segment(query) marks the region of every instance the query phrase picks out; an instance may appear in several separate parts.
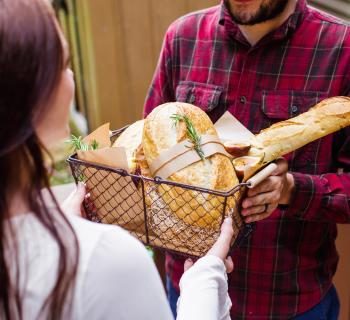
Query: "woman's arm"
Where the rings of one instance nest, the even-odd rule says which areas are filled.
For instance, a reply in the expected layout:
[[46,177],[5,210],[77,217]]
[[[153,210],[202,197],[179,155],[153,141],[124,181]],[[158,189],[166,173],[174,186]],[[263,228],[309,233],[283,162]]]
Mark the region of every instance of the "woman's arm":
[[180,281],[180,288],[181,294],[178,303],[178,315],[177,320],[190,320],[194,319],[209,320],[226,320],[230,319],[230,315],[231,301],[228,295],[227,272],[233,271],[233,263],[231,257],[227,258],[233,234],[232,223],[232,219],[229,218],[223,223],[220,236],[214,246],[209,251],[206,256],[200,259],[192,266],[188,259],[185,263],[185,272]]
[[206,320],[223,320],[230,319],[229,312],[232,304],[228,294],[227,276],[225,266],[222,260],[216,256],[208,255],[198,260],[189,270],[185,272],[180,281],[180,287],[181,295],[178,301],[178,313],[177,320],[197,319]]
[[[152,260],[143,245],[136,239],[120,228],[112,226],[100,225],[84,222],[94,227],[83,236],[78,237],[80,241],[80,257],[79,272],[81,276],[78,279],[76,295],[77,317],[83,319],[129,319],[158,319],[171,320],[172,316],[159,275]],[[231,257],[227,258],[233,234],[232,219],[227,217],[221,228],[221,233],[217,241],[204,257],[200,259],[194,264],[188,259],[185,264],[185,273],[180,281],[181,293],[181,301],[178,305],[178,319],[185,320],[199,319],[204,320],[223,320],[230,319],[229,314],[231,303],[227,291],[227,273],[233,271],[233,263]],[[73,198],[77,200],[84,197],[78,195],[84,191],[75,193]],[[101,234],[98,241],[92,240],[97,236],[96,232]],[[96,236],[89,236],[92,232]]]

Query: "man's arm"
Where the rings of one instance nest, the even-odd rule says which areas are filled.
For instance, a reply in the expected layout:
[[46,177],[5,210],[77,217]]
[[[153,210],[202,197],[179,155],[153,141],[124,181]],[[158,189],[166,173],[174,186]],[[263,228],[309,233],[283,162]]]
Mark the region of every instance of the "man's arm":
[[309,175],[298,173],[293,173],[294,183],[295,187],[291,199],[291,204],[285,213],[289,216],[296,217],[301,219],[340,223],[350,223],[350,126],[337,134],[337,137],[341,137],[342,142],[340,147],[337,152],[336,162],[336,166],[340,168],[339,173],[330,173],[318,176],[316,175]]
[[157,106],[167,102],[172,102],[176,100],[175,95],[173,83],[172,64],[171,46],[169,38],[169,29],[166,34],[164,39],[162,48],[158,62],[146,99],[144,107],[144,118]]
[[287,217],[301,219],[312,221],[321,221],[335,223],[350,223],[350,126],[335,135],[335,145],[334,152],[336,152],[335,163],[335,167],[343,169],[343,173],[331,173],[320,175],[311,175],[293,172],[294,173],[287,173],[286,161],[280,160],[276,174],[267,179],[255,188],[248,191],[248,193],[242,204],[243,208],[242,213],[246,218],[246,222],[258,221],[267,218],[276,209],[278,205],[282,205]]

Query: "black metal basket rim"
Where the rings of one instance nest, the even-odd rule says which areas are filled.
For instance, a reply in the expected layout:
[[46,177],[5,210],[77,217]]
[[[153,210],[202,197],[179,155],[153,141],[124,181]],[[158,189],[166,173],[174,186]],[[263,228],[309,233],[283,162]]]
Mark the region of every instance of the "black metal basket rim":
[[[237,192],[241,188],[248,185],[248,183],[241,183],[237,185],[230,190],[225,192],[223,191],[219,191],[180,183],[167,180],[163,179],[159,177],[150,178],[145,176],[132,174],[123,169],[110,167],[109,166],[101,165],[86,161],[78,159],[76,153],[72,155],[67,159],[67,163],[73,163],[83,165],[87,165],[96,169],[101,169],[105,171],[110,171],[121,175],[122,176],[129,176],[133,178],[140,179],[146,181],[152,182],[158,184],[165,184],[176,187],[179,187],[192,190],[225,197],[231,196]],[[125,128],[123,128],[117,131],[121,131]]]

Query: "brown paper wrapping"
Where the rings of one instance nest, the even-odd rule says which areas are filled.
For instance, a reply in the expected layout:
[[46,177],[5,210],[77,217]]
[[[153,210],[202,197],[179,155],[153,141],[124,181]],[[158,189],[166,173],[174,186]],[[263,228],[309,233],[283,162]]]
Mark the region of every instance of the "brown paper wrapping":
[[[136,235],[141,241],[146,241],[142,191],[137,181],[133,182],[130,176],[121,176],[120,174],[102,169],[97,169],[93,167],[85,166],[82,172],[87,190],[90,194],[90,205],[95,213],[94,220],[99,222],[118,225],[128,230]],[[109,135],[109,123],[102,126],[83,139],[83,142],[90,143],[95,140],[98,144],[100,149],[85,151],[77,151],[78,158],[84,161],[117,169],[122,169],[129,172],[125,149],[121,147],[110,147],[111,143]]]
[[101,149],[95,150],[84,151],[78,150],[77,153],[79,159],[84,161],[102,165],[113,168],[117,169],[122,169],[129,172],[129,168],[126,156],[125,149],[120,147],[106,147]]
[[83,143],[84,142],[88,144],[91,144],[94,140],[98,142],[99,146],[99,148],[104,148],[109,147],[111,146],[110,135],[109,137],[110,129],[110,123],[107,123],[99,127],[94,131],[83,139]]

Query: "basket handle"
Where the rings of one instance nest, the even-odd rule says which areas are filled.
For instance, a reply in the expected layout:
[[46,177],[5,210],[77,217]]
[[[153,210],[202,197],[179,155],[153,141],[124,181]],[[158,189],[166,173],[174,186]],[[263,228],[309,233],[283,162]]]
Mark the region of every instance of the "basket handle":
[[247,180],[247,187],[249,188],[253,188],[260,183],[269,176],[270,176],[272,172],[276,170],[277,166],[277,164],[275,163],[270,163],[270,164],[256,174],[254,176]]

